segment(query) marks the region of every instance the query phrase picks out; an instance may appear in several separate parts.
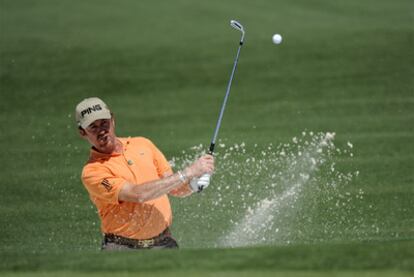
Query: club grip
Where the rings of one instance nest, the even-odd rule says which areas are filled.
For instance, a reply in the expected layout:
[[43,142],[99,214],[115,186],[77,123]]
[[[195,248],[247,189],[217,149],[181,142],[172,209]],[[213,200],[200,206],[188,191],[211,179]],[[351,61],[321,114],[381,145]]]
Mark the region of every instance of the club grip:
[[211,143],[209,149],[208,154],[213,155],[215,146],[215,143]]

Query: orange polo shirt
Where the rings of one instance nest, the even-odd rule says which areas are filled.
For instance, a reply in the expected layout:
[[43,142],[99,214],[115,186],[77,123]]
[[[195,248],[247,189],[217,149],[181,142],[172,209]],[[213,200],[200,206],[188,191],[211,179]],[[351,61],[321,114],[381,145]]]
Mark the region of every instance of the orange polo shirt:
[[167,194],[153,200],[144,203],[122,202],[118,202],[118,195],[122,187],[126,183],[135,184],[139,185],[144,183],[162,178],[163,174],[172,172],[170,165],[164,156],[149,139],[141,137],[135,138],[117,138],[123,143],[123,153],[108,154],[104,154],[91,149],[90,158],[86,165],[84,166],[82,174],[82,181],[89,193],[91,199],[97,208],[101,222],[101,229],[103,233],[110,233],[128,238],[139,239],[147,239],[156,236],[166,229],[172,222],[172,215],[170,203]]

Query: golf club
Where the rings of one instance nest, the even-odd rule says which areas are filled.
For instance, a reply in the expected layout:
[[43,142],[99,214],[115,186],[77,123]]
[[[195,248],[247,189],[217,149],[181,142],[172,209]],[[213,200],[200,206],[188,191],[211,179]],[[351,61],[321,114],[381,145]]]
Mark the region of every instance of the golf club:
[[227,87],[226,93],[222,104],[220,112],[215,129],[214,134],[212,138],[209,150],[209,154],[213,154],[215,146],[222,120],[224,112],[230,92],[232,83],[236,69],[239,57],[240,51],[244,41],[245,32],[243,27],[240,23],[235,20],[231,20],[230,25],[234,28],[242,32],[242,34],[239,45],[236,57],[234,61],[234,63],[229,81]]
[[[231,20],[230,23],[231,26],[242,33],[242,34],[234,63],[230,77],[227,87],[226,93],[221,107],[219,116],[216,125],[213,137],[212,138],[208,153],[212,155],[214,151],[215,146],[222,120],[224,112],[230,92],[232,83],[236,69],[239,57],[240,51],[244,41],[245,32],[243,27],[239,22],[235,20]],[[200,191],[204,188],[201,186],[198,187]],[[205,174],[203,177],[207,175],[209,174]]]

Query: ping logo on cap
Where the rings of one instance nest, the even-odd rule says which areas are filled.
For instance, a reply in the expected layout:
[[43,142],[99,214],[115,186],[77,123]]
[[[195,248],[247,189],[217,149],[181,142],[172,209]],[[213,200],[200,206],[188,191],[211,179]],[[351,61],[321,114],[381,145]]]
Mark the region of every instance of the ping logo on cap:
[[84,114],[91,114],[93,112],[102,110],[102,108],[100,104],[97,104],[91,107],[89,107],[81,111],[81,116],[82,118],[86,115]]

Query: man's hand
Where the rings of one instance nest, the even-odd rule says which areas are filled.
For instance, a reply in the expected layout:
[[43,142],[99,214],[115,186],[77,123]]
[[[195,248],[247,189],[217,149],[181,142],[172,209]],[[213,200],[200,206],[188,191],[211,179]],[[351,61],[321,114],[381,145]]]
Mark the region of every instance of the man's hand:
[[185,169],[184,172],[187,177],[187,178],[191,179],[200,177],[205,174],[212,174],[214,170],[214,157],[211,155],[203,155],[192,164]]
[[188,178],[190,178],[190,188],[195,192],[200,192],[210,184],[211,173],[212,174],[214,170],[214,157],[211,155],[203,155],[191,165],[185,169],[185,173]]
[[201,192],[201,191],[209,186],[210,182],[211,175],[209,174],[205,174],[198,178],[194,178],[190,181],[190,185],[191,189],[195,192]]

